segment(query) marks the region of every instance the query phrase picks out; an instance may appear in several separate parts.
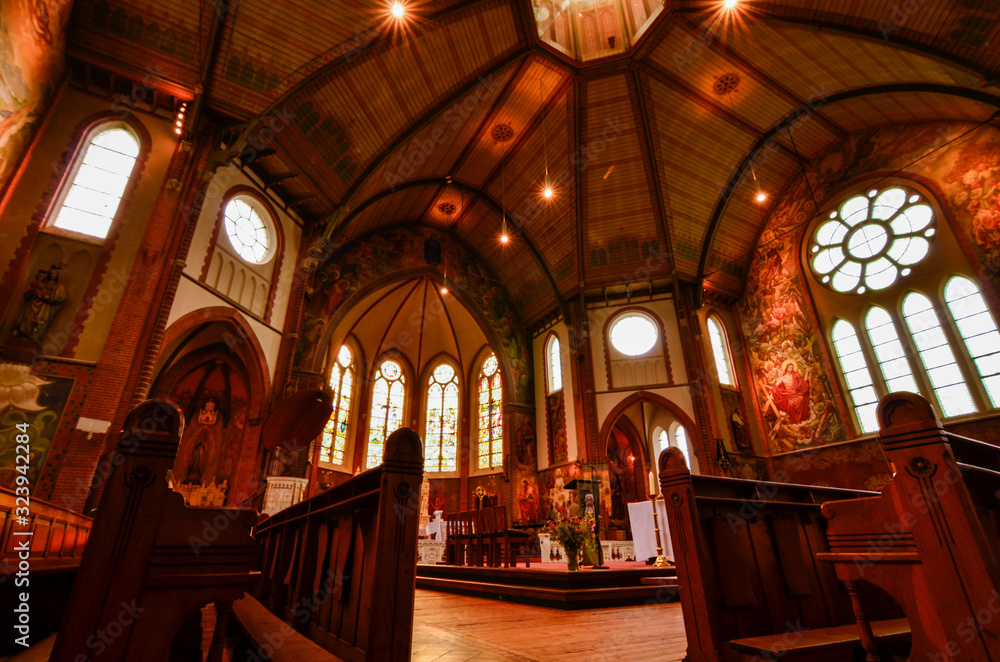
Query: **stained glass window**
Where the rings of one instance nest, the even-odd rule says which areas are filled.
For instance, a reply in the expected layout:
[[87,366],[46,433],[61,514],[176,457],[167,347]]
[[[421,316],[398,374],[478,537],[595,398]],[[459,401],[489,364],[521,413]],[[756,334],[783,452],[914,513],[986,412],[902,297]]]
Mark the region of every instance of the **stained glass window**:
[[991,402],[994,407],[1000,406],[1000,332],[977,286],[968,278],[956,276],[949,280],[943,293],[950,313],[981,378]]
[[405,394],[405,380],[400,364],[392,360],[384,360],[374,376],[368,445],[365,466],[368,470],[382,463],[385,441],[390,434],[402,426]]
[[865,318],[865,326],[883,377],[889,392],[905,391],[915,393],[920,392],[912,373],[910,365],[892,319],[882,307],[871,307]]
[[229,241],[238,254],[249,263],[260,264],[266,260],[271,246],[271,239],[270,232],[259,212],[243,199],[236,197],[229,202],[225,209],[225,227]]
[[860,342],[854,327],[844,320],[839,320],[833,325],[832,336],[835,351],[857,416],[863,432],[868,433],[875,432],[878,428],[876,413],[878,398]]
[[442,363],[435,368],[428,381],[427,394],[425,440],[425,470],[429,472],[448,472],[457,470],[458,422],[459,390],[458,378],[453,367],[446,363]]
[[921,194],[909,189],[897,186],[882,190],[872,189],[865,195],[855,195],[829,214],[829,219],[820,225],[814,234],[810,249],[812,256],[810,263],[814,273],[820,281],[837,292],[861,294],[884,289],[911,273],[911,268],[927,256],[935,232],[933,211]]
[[930,301],[925,295],[916,292],[912,292],[904,298],[902,309],[904,318],[912,336],[932,387],[945,417],[974,413],[977,409],[954,355]]
[[726,385],[734,385],[734,381],[730,367],[730,363],[728,343],[724,332],[718,320],[710,316],[707,320],[709,335],[715,363],[720,383]]
[[124,128],[117,127],[106,129],[97,133],[86,147],[69,189],[53,222],[55,227],[102,239],[106,237],[134,168],[139,152],[139,143],[132,133]]
[[691,454],[685,427],[682,425],[677,425],[674,434],[675,445],[684,455],[689,467],[691,466]]
[[329,385],[333,395],[333,407],[331,415],[322,433],[320,459],[325,463],[344,464],[347,442],[347,432],[350,420],[351,403],[353,398],[354,372],[352,351],[344,344],[340,349],[330,374]]
[[496,356],[492,353],[483,363],[479,383],[478,456],[478,468],[483,469],[497,468],[502,466],[503,427],[502,416],[502,392],[501,377]]
[[560,343],[557,336],[553,335],[549,340],[546,347],[546,359],[548,386],[548,393],[552,393],[562,389],[561,361],[560,350]]
[[668,432],[662,429],[658,438],[659,446],[657,456],[665,450],[670,447]]

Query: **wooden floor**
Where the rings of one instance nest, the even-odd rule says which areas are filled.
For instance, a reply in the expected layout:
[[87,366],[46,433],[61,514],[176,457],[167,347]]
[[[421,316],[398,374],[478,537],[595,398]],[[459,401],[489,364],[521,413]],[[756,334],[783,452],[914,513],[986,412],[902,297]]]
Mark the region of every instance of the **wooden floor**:
[[686,646],[680,603],[670,603],[581,611],[567,611],[422,590],[416,590],[412,662],[511,660],[521,662],[639,661],[678,662],[683,659]]

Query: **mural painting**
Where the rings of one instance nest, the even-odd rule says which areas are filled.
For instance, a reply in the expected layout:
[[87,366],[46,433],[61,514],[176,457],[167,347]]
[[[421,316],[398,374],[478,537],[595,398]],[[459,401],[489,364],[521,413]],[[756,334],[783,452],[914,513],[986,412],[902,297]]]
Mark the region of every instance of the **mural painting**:
[[561,390],[546,396],[546,416],[548,447],[548,464],[556,464],[568,460],[568,446],[566,426],[566,417],[564,399],[564,391]]
[[248,402],[248,381],[241,366],[221,358],[210,358],[191,369],[166,391],[166,397],[178,405],[185,417],[185,426],[172,471],[174,490],[182,494],[189,505],[219,506],[224,505],[233,480],[243,444]]
[[547,520],[561,520],[571,516],[580,514],[576,491],[565,489],[565,484],[576,478],[579,472],[576,464],[569,464],[560,467],[539,472],[538,481],[540,494],[541,510],[539,517],[540,522]]
[[3,188],[32,138],[37,123],[44,113],[61,75],[66,25],[72,4],[71,0],[5,0],[0,6],[0,153],[6,157],[0,160],[0,191]]
[[[816,161],[809,174],[813,194],[801,177],[791,185],[762,232],[751,263],[741,312],[758,406],[774,453],[810,447],[847,439],[845,427],[834,403],[833,392],[816,345],[820,332],[807,311],[804,276],[798,256],[803,237],[817,211],[812,199],[828,200],[855,181],[896,171],[892,164],[910,163],[899,176],[930,184],[936,191],[967,257],[978,271],[986,295],[995,297],[1000,277],[1000,192],[997,185],[1000,168],[995,156],[1000,150],[1000,132],[988,126],[969,133],[968,124],[925,124],[881,129],[854,136]],[[935,149],[933,159],[923,157]]]
[[312,291],[307,293],[307,310],[303,327],[303,335],[296,352],[296,367],[307,371],[319,359],[316,355],[323,337],[322,331],[335,317],[343,302],[376,279],[409,269],[424,268],[437,262],[428,262],[425,246],[428,242],[441,243],[440,266],[447,269],[450,287],[455,294],[471,302],[496,334],[511,365],[516,402],[530,403],[532,399],[530,346],[522,329],[516,313],[499,281],[487,272],[478,259],[460,243],[430,228],[412,225],[382,229],[362,239],[348,243],[321,264],[315,273]]
[[[32,375],[30,366],[11,363],[0,363],[0,486],[13,491],[17,485],[17,476],[26,475],[32,492],[38,487],[41,473],[53,444],[59,422],[76,380],[61,377]],[[27,435],[29,442],[28,464],[25,475],[18,471],[17,457],[24,455],[23,446],[20,453],[17,448],[19,435]]]
[[512,460],[510,467],[512,487],[514,491],[514,507],[510,517],[513,522],[522,525],[538,524],[543,521],[540,498],[538,491],[537,464],[536,455],[537,441],[533,416],[521,413],[515,413],[510,418],[514,432]]

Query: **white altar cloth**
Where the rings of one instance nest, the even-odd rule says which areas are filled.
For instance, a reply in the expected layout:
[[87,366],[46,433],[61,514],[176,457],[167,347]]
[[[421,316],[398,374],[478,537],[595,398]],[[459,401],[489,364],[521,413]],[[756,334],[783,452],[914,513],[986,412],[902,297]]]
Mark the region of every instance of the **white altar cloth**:
[[[639,502],[627,504],[633,539],[636,560],[643,561],[657,555],[651,502],[647,500]],[[672,561],[674,560],[666,515],[665,505],[662,499],[656,501],[661,541],[664,557]]]

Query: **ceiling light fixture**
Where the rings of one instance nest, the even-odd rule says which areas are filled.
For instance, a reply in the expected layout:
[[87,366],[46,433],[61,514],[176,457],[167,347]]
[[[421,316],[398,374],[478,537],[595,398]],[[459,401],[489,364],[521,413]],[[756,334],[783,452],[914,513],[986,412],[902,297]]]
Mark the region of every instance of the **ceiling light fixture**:
[[767,197],[767,195],[763,190],[759,190],[756,196],[756,200],[758,203],[762,203],[766,201]]
[[543,139],[543,148],[545,172],[542,189],[542,196],[549,201],[554,195],[554,188],[551,183],[549,177],[549,172],[547,156],[547,138],[545,126],[544,109],[544,97],[542,76],[539,76],[540,104],[540,110],[543,114],[541,120]]
[[505,163],[506,159],[504,155],[502,163],[502,198],[501,202],[502,216],[501,233],[499,238],[501,243],[505,245],[509,243],[510,239],[505,214]]
[[402,19],[405,14],[405,7],[402,2],[393,2],[391,9],[391,13],[394,18],[398,19]]
[[723,8],[728,10],[733,9],[737,6],[739,0],[724,0],[723,4]]

